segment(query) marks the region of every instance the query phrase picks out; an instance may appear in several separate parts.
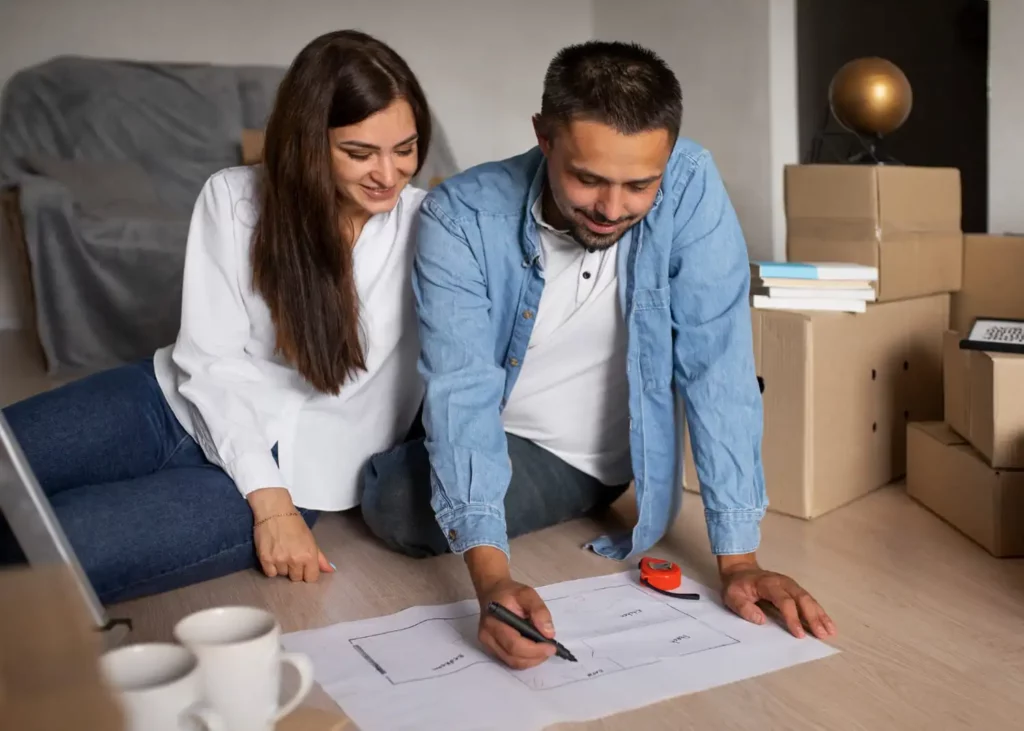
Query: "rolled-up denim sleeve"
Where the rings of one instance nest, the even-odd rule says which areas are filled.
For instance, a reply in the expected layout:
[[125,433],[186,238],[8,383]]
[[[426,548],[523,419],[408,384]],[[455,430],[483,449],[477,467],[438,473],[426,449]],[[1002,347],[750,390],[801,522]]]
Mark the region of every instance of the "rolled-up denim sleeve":
[[717,555],[755,552],[760,542],[760,522],[767,507],[761,451],[763,408],[755,370],[749,294],[750,279],[749,256],[738,220],[716,166],[705,150],[695,161],[694,171],[675,208],[675,229],[670,286],[674,337],[674,372],[676,386],[683,398],[712,551]]
[[507,441],[499,413],[505,380],[504,370],[494,361],[494,337],[486,279],[482,268],[461,226],[429,196],[421,207],[413,279],[421,344],[420,371],[425,381],[423,421],[431,467],[432,507],[453,552],[460,553],[479,545],[493,546],[509,552],[503,500],[510,480]]

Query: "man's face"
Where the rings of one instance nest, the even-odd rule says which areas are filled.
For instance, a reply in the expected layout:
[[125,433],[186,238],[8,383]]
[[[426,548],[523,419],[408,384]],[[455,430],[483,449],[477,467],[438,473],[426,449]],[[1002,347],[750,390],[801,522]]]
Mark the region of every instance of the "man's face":
[[561,220],[548,222],[557,228],[567,228],[575,240],[584,246],[597,249],[607,248],[616,243],[630,227],[642,219],[652,207],[671,152],[669,131],[662,129],[627,135],[599,122],[575,121],[567,125],[557,125],[547,134],[535,119],[538,142],[547,159],[548,184],[552,200]]

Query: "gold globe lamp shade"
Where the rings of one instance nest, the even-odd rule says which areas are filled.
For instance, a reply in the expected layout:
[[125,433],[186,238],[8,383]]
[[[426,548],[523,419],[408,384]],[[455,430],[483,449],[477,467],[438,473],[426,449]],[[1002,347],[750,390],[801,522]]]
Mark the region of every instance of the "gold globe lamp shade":
[[898,66],[885,59],[877,57],[866,57],[853,60],[842,66],[833,77],[829,90],[829,106],[836,120],[846,129],[857,134],[877,139],[892,133],[906,121],[912,109],[912,90],[908,79]]

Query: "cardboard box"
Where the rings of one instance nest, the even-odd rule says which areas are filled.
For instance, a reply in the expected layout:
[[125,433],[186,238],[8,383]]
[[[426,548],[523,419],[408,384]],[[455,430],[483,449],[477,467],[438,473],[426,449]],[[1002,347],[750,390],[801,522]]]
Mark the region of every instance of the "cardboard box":
[[952,299],[952,328],[961,333],[968,333],[976,318],[982,317],[1024,319],[1024,289],[1021,285],[1021,277],[1024,272],[1024,236],[965,235],[964,239],[963,280],[961,289]]
[[961,288],[962,266],[961,198],[960,177],[958,169],[897,166],[840,165],[790,165],[785,168],[785,203],[787,222],[787,258],[791,261],[841,261],[878,267],[877,301],[888,301],[957,291]]
[[[893,481],[905,473],[906,422],[942,419],[942,337],[948,326],[949,294],[924,298],[870,305],[865,314],[828,313],[752,310],[756,371],[764,381],[764,430],[762,453],[770,510],[802,518],[815,518]],[[691,452],[688,448],[683,483],[690,491],[699,489]]]
[[1002,469],[1024,469],[1024,355],[996,353],[960,349],[961,334],[949,330],[944,336],[944,389],[945,421],[984,456],[992,467]]
[[907,489],[909,495],[982,546],[996,557],[1024,556],[1024,471],[997,471],[987,465],[980,454],[969,445],[945,423],[910,423],[907,436],[908,448]]

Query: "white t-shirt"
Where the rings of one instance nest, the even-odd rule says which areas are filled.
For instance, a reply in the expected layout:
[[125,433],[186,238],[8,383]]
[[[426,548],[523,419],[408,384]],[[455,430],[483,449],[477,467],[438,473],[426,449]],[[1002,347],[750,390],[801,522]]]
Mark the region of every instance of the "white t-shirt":
[[545,282],[527,352],[519,375],[502,415],[505,431],[535,443],[577,469],[608,485],[626,484],[632,477],[629,451],[627,357],[626,327],[619,299],[616,265],[617,244],[604,250],[590,252],[568,235],[543,222],[540,198],[532,209],[541,240],[541,261]]
[[[338,397],[319,393],[275,351],[276,335],[265,300],[252,290],[251,240],[257,217],[255,168],[241,167],[222,170],[207,181],[195,207],[189,232],[184,271],[181,329],[175,343],[155,353],[155,371],[166,400],[186,431],[195,438],[210,461],[224,469],[244,495],[263,487],[288,487],[296,507],[337,512],[359,504],[361,470],[370,455],[389,449],[406,435],[418,410],[424,392],[416,367],[419,349],[411,279],[415,216],[426,192],[407,186],[393,211],[369,218],[353,250],[354,277],[358,294],[367,368],[342,386]],[[277,444],[279,467],[270,450]]]

